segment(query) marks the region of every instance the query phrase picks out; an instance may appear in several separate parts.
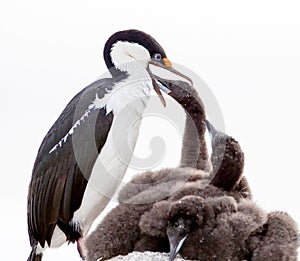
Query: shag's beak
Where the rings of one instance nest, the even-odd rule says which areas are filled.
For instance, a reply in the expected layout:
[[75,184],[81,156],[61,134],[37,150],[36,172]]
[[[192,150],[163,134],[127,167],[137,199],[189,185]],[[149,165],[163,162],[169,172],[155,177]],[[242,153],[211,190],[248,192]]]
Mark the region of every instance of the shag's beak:
[[148,65],[147,70],[152,80],[152,84],[155,91],[159,97],[161,102],[164,107],[166,107],[166,103],[164,98],[160,90],[162,90],[166,92],[167,94],[169,91],[169,89],[168,88],[164,88],[164,86],[159,82],[155,79],[155,78]]
[[179,235],[180,234],[175,232],[177,231],[168,231],[167,229],[167,234],[169,242],[170,247],[169,260],[170,261],[174,261],[174,260],[179,252],[183,244],[187,237],[187,235],[183,236]]
[[151,59],[148,65],[147,70],[152,80],[152,82],[154,89],[158,95],[164,107],[166,106],[166,103],[164,98],[161,92],[161,90],[168,94],[170,93],[170,91],[167,86],[166,86],[158,80],[156,79],[159,78],[165,78],[163,77],[159,77],[157,76],[151,71],[150,66],[151,65],[155,67],[161,68],[188,81],[192,86],[193,84],[193,83],[191,79],[187,76],[179,72],[172,67],[172,63],[166,58],[162,58],[162,62],[158,62]]
[[158,62],[154,60],[152,60],[148,63],[153,65],[164,69],[186,80],[192,85],[193,85],[193,80],[184,74],[174,69],[172,64],[168,58],[164,58],[163,57],[162,62]]

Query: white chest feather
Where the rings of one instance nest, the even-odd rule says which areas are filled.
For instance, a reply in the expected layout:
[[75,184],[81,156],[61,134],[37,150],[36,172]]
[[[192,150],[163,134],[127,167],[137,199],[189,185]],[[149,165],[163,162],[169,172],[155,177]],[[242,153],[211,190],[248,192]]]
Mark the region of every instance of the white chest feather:
[[122,87],[116,89],[106,97],[94,102],[95,106],[106,106],[107,112],[113,111],[114,115],[114,119],[105,144],[102,149],[100,154],[97,159],[95,164],[87,187],[84,196],[80,209],[76,211],[74,217],[82,222],[84,226],[85,234],[92,223],[103,210],[113,196],[119,186],[128,167],[137,141],[142,115],[146,106],[150,90],[149,82],[137,81]]
[[91,111],[99,109],[106,108],[106,112],[107,114],[111,112],[115,115],[120,114],[127,106],[132,107],[132,110],[143,111],[151,91],[152,85],[152,81],[150,77],[144,68],[142,68],[139,64],[135,63],[135,68],[136,68],[134,76],[131,75],[124,80],[114,85],[112,89],[105,94],[103,98],[99,98],[97,94],[96,94],[95,98],[91,103],[86,109],[79,119],[74,123],[68,132],[60,141],[55,144],[49,152],[49,154],[58,149],[61,148],[71,135],[73,135],[79,125],[87,119]]
[[141,105],[138,103],[134,104],[137,100],[145,102],[148,100],[152,86],[152,82],[150,77],[145,69],[140,69],[135,72],[135,76],[130,76],[124,80],[114,86],[112,90],[107,93],[102,99],[97,96],[93,102],[93,106],[96,108],[101,108],[105,107],[108,115],[112,111],[114,115],[119,115],[127,106],[136,107]]

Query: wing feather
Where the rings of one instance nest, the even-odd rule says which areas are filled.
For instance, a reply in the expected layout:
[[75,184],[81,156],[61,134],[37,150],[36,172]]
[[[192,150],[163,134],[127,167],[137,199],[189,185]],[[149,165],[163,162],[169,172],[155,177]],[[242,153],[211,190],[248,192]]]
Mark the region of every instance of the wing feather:
[[[114,84],[113,80],[109,79],[103,79],[94,83],[87,87],[79,93],[71,100],[45,137],[39,149],[37,157],[33,168],[32,177],[29,187],[28,198],[28,230],[32,246],[38,242],[44,247],[46,241],[50,245],[54,229],[58,220],[66,224],[72,219],[74,213],[80,206],[87,183],[88,178],[99,153],[105,142],[113,119],[113,113],[106,115],[105,109],[96,109],[89,114],[75,129],[76,137],[83,146],[78,146],[75,156],[74,149],[73,134],[68,135],[75,122],[77,122],[87,110],[97,94],[100,98],[104,96],[108,87]],[[90,147],[91,141],[97,145],[97,149],[93,151]],[[62,139],[63,141],[60,146],[55,147]],[[92,132],[94,137],[89,137]]]

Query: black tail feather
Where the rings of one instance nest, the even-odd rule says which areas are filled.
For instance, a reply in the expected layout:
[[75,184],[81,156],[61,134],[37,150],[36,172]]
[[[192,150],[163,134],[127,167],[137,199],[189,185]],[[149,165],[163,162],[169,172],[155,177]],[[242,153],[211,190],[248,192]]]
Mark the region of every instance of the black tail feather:
[[31,252],[27,260],[28,261],[42,261],[42,253],[37,254],[36,251],[36,247],[37,246],[33,247]]

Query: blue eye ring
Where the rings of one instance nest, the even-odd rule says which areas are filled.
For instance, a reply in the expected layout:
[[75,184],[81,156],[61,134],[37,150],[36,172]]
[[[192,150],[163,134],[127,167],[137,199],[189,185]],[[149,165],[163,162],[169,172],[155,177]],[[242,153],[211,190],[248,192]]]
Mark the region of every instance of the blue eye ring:
[[155,53],[153,56],[153,58],[157,61],[161,61],[162,59],[162,55],[159,53]]

